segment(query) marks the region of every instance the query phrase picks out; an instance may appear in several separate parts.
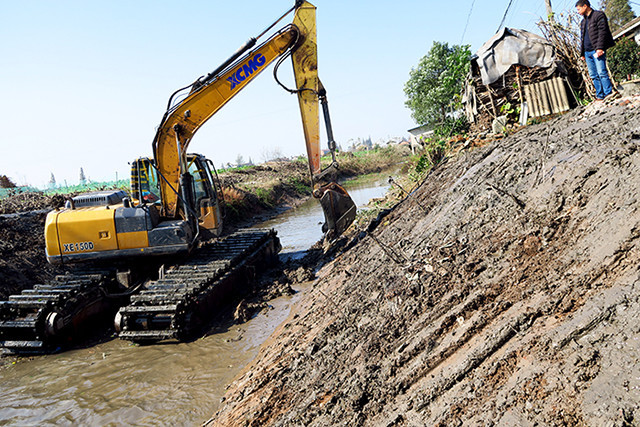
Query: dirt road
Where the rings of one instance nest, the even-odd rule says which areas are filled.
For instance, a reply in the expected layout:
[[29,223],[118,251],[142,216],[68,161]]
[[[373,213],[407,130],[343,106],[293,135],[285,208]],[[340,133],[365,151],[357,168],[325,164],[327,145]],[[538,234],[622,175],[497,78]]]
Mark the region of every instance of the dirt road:
[[554,120],[526,128],[509,137],[479,149],[463,152],[434,169],[414,196],[404,201],[373,230],[320,271],[318,282],[260,352],[259,356],[231,385],[211,425],[350,425],[382,426],[455,425],[640,425],[640,281],[639,276],[640,238],[640,97],[584,107]]

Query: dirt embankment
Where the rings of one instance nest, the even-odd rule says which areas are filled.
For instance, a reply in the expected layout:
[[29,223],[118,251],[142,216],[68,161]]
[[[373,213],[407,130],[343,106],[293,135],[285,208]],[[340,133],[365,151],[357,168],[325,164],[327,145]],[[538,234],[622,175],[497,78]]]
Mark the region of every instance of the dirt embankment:
[[27,287],[31,287],[35,284],[45,282],[57,274],[62,274],[61,270],[47,263],[43,247],[43,231],[46,212],[35,212],[8,218],[0,218],[0,300],[4,300],[11,294],[18,293]]
[[210,425],[363,425],[372,426],[463,425],[640,425],[640,193],[640,97],[607,104],[593,104],[551,121],[526,128],[505,139],[482,148],[461,153],[433,170],[418,191],[387,216],[374,231],[360,235],[360,241],[321,270],[318,281],[261,351],[258,357],[231,385],[221,408]]
[[43,283],[57,274],[61,274],[62,270],[48,264],[44,252],[44,242],[43,231],[47,211],[64,203],[64,198],[57,196],[51,197],[36,193],[16,194],[0,201],[0,300],[4,300],[11,294],[18,293],[23,289],[38,283]]

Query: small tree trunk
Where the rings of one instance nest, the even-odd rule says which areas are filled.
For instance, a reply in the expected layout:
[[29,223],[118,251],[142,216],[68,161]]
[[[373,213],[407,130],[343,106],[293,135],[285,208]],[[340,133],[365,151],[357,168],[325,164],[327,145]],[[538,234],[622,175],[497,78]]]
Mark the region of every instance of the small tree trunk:
[[545,0],[547,16],[550,23],[554,23],[553,11],[552,9],[551,0]]

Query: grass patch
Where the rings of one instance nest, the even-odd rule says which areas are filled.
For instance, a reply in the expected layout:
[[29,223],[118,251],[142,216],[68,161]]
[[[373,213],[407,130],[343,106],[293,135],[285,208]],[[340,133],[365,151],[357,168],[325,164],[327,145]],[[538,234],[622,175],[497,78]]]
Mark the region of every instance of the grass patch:
[[306,196],[311,194],[312,190],[310,185],[310,181],[308,179],[304,180],[296,176],[292,176],[287,179],[287,184],[290,185],[295,193],[301,196]]
[[268,188],[259,187],[255,189],[255,194],[259,202],[267,207],[273,207],[275,202],[274,197],[274,187]]
[[[341,152],[337,154],[338,170],[338,177],[342,178],[362,175],[387,170],[405,161],[408,157],[408,150],[392,146],[374,149],[366,151],[346,152]],[[331,157],[326,156],[321,159],[322,166],[325,167],[329,166],[331,162]]]

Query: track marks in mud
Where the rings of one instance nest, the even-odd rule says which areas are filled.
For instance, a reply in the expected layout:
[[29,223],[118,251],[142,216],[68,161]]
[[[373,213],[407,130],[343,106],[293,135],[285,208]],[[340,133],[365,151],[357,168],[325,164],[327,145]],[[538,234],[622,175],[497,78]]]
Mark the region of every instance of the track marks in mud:
[[254,413],[246,407],[283,405],[286,415],[261,420],[279,425],[457,425],[461,423],[472,425],[592,425],[606,419],[626,421],[639,418],[640,382],[623,377],[626,369],[634,375],[639,369],[640,315],[638,267],[640,263],[638,198],[640,155],[637,141],[620,126],[640,122],[640,111],[616,106],[585,121],[580,110],[545,124],[530,127],[490,147],[463,153],[433,170],[417,192],[396,208],[375,231],[323,269],[317,284],[307,297],[299,319],[290,319],[265,355],[253,364],[253,376],[270,371],[277,359],[268,354],[293,348],[300,352],[293,364],[279,365],[278,389],[295,391],[279,401],[268,382],[241,400],[237,386],[231,386],[229,405],[219,413],[220,426]]

